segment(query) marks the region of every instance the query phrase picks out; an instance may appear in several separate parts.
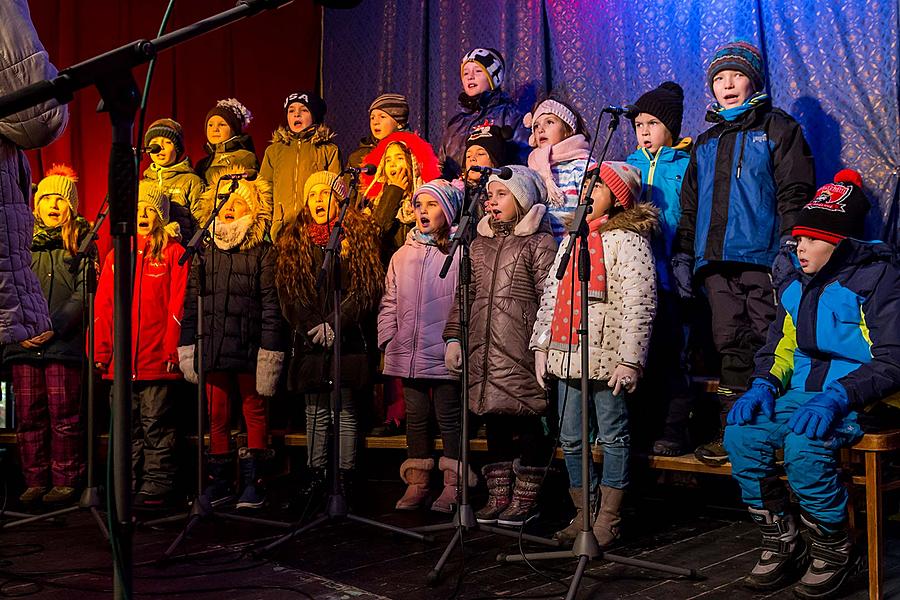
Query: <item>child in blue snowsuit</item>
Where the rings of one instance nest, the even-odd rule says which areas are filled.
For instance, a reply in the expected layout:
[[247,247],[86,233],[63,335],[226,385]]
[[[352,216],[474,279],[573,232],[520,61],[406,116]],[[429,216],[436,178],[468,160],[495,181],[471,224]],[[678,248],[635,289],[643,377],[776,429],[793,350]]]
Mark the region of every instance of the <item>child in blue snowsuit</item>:
[[[779,285],[777,315],[770,328],[765,346],[757,353],[755,374],[750,389],[736,402],[728,416],[724,442],[745,502],[763,537],[761,558],[748,577],[749,584],[760,589],[774,589],[785,585],[803,573],[794,593],[801,598],[821,598],[833,596],[859,563],[847,531],[847,490],[840,480],[836,450],[859,439],[858,413],[900,389],[900,271],[890,248],[881,242],[859,242],[869,205],[862,193],[859,173],[847,170],[838,173],[834,183],[824,185],[800,213],[791,233],[799,243],[792,268]],[[801,520],[808,531],[809,543],[805,543],[788,505],[788,496],[775,468],[775,450],[784,448],[784,465],[790,487],[800,502]]]

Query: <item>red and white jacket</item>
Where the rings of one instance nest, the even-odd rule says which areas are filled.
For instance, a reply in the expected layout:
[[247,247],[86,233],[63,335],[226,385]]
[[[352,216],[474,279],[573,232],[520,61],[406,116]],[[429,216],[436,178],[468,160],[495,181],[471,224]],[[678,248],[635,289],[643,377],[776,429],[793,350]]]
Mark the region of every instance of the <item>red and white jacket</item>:
[[[137,240],[137,250],[132,311],[132,364],[133,380],[142,381],[181,379],[182,375],[177,368],[169,373],[168,364],[178,365],[177,349],[180,333],[186,287],[190,264],[178,265],[178,261],[185,249],[171,236],[162,253],[162,261],[150,257],[146,238],[139,236]],[[106,257],[99,281],[95,302],[95,362],[104,364],[103,377],[110,380],[113,375],[113,313],[114,301],[113,290],[114,270],[113,251]]]

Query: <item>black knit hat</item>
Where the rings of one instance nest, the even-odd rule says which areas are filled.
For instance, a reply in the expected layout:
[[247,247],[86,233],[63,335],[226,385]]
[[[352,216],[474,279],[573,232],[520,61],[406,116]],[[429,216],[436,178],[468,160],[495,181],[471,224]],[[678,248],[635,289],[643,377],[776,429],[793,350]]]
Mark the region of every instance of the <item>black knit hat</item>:
[[834,182],[823,185],[816,193],[815,197],[801,210],[792,231],[793,236],[804,236],[829,242],[835,244],[846,238],[854,238],[859,239],[863,237],[866,216],[871,207],[862,190],[862,181],[859,173],[849,169],[844,169],[835,175]]
[[499,127],[486,120],[481,124],[473,127],[470,134],[465,143],[466,152],[472,146],[479,146],[485,149],[485,150],[491,158],[492,162],[495,167],[505,166],[507,163],[507,145],[512,136],[512,129],[508,126]]
[[312,116],[314,125],[322,123],[327,111],[327,106],[324,100],[320,96],[313,92],[300,91],[291,94],[284,100],[284,110],[286,114],[289,106],[294,102],[298,102],[304,105],[310,112]]
[[[684,94],[680,85],[674,82],[666,81],[656,88],[642,95],[634,104],[641,113],[647,113],[659,119],[666,127],[672,135],[673,142],[677,142],[680,138],[680,132],[682,123]],[[631,122],[634,126],[634,118]]]

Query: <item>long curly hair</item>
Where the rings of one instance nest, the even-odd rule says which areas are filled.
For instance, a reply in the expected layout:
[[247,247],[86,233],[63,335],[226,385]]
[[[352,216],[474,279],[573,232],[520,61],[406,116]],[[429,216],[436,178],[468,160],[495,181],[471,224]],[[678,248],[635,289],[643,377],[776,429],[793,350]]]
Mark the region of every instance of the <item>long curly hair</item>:
[[[319,309],[319,296],[315,286],[318,266],[314,251],[315,245],[308,232],[308,225],[313,222],[309,210],[302,210],[296,219],[282,231],[277,240],[276,284],[283,301]],[[373,310],[380,301],[383,290],[385,273],[379,254],[379,235],[373,223],[356,209],[348,208],[344,222],[344,236],[341,248],[343,267],[349,273],[351,284],[347,294],[355,297],[362,310]]]

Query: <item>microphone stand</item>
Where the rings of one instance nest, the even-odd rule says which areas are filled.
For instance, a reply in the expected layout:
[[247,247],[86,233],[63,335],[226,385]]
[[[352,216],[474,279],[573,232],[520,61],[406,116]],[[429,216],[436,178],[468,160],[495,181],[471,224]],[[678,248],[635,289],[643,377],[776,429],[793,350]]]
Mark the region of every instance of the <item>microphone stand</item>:
[[197,454],[196,493],[188,513],[142,522],[147,527],[187,519],[182,530],[160,558],[160,563],[170,559],[172,554],[197,524],[206,519],[216,517],[255,524],[285,528],[291,526],[288,523],[237,514],[216,512],[215,508],[203,492],[205,480],[204,457],[204,422],[206,403],[206,375],[203,364],[206,335],[204,323],[204,299],[207,294],[206,261],[201,247],[211,241],[209,230],[219,213],[239,184],[237,179],[232,179],[228,191],[218,194],[218,188],[221,184],[221,177],[217,186],[213,210],[203,227],[196,232],[185,248],[177,264],[182,265],[193,257],[197,258],[197,271],[198,289],[196,299],[196,309],[197,317],[195,351],[198,381],[197,388]]
[[105,539],[109,541],[109,533],[106,525],[98,510],[102,506],[100,492],[95,479],[95,449],[96,445],[94,424],[96,395],[94,361],[94,338],[95,296],[97,288],[96,257],[97,249],[95,243],[99,230],[109,211],[108,196],[104,201],[93,226],[80,245],[69,268],[70,273],[75,274],[82,268],[84,293],[87,311],[87,351],[88,363],[86,389],[87,453],[86,462],[87,482],[78,503],[72,506],[34,516],[27,515],[19,520],[3,524],[0,529],[6,529],[30,523],[53,518],[81,510],[89,510]]
[[[580,288],[580,322],[578,331],[581,366],[581,427],[582,525],[570,550],[527,554],[499,554],[496,560],[510,562],[578,558],[577,566],[566,596],[566,600],[574,600],[589,561],[598,559],[693,578],[697,577],[696,570],[666,565],[654,562],[620,556],[602,551],[592,528],[590,468],[592,459],[589,437],[590,380],[589,375],[589,312],[588,285],[591,265],[588,244],[588,230],[587,217],[592,207],[591,195],[599,177],[599,171],[608,149],[611,138],[619,123],[619,114],[609,111],[611,116],[605,141],[597,168],[585,185],[587,168],[582,179],[582,196],[569,229],[569,238],[556,275],[557,280],[562,280],[567,268],[575,242],[579,240],[577,269]],[[601,112],[597,126],[597,133],[603,113]]]
[[471,276],[470,244],[475,235],[474,230],[478,223],[473,212],[489,179],[489,173],[482,173],[472,191],[469,185],[465,186],[466,199],[458,227],[451,237],[451,245],[439,275],[442,279],[446,278],[458,249],[461,249],[457,287],[457,295],[459,306],[461,337],[460,341],[462,357],[461,384],[461,424],[460,473],[458,473],[457,510],[451,522],[416,528],[420,533],[456,530],[435,566],[428,574],[426,580],[432,587],[438,583],[443,569],[456,545],[462,543],[464,533],[478,529],[498,535],[525,540],[553,547],[560,546],[558,541],[528,534],[512,529],[478,523],[469,500],[468,478],[469,466],[469,355],[468,348],[470,307],[469,300]]
[[115,598],[130,598],[133,592],[132,555],[133,529],[131,513],[131,411],[132,389],[131,313],[133,289],[133,261],[132,250],[135,234],[137,164],[134,153],[133,134],[139,96],[132,69],[151,60],[157,53],[241,19],[288,4],[291,0],[241,0],[236,7],[150,41],[137,40],[61,71],[54,79],[37,82],[0,97],[0,119],[51,100],[66,103],[72,100],[75,91],[95,84],[101,96],[100,110],[109,113],[112,129],[112,144],[109,163],[110,227],[113,241],[115,268],[114,281],[114,375],[112,409],[113,425],[110,434],[113,480],[106,485],[115,489],[109,496],[110,521],[114,571],[113,592]]
[[340,442],[342,399],[341,393],[342,377],[341,352],[341,306],[342,298],[340,245],[343,231],[343,225],[353,192],[358,186],[358,172],[351,172],[351,179],[346,199],[342,200],[339,213],[324,252],[324,259],[317,277],[316,289],[321,289],[323,284],[332,286],[334,307],[333,314],[334,321],[333,368],[333,385],[331,397],[332,427],[331,443],[329,448],[331,468],[331,488],[325,511],[306,525],[296,524],[294,530],[286,534],[260,549],[258,553],[266,553],[304,533],[330,521],[345,519],[411,538],[420,541],[430,541],[429,537],[417,532],[357,515],[350,512],[343,488],[338,475],[340,464]]

